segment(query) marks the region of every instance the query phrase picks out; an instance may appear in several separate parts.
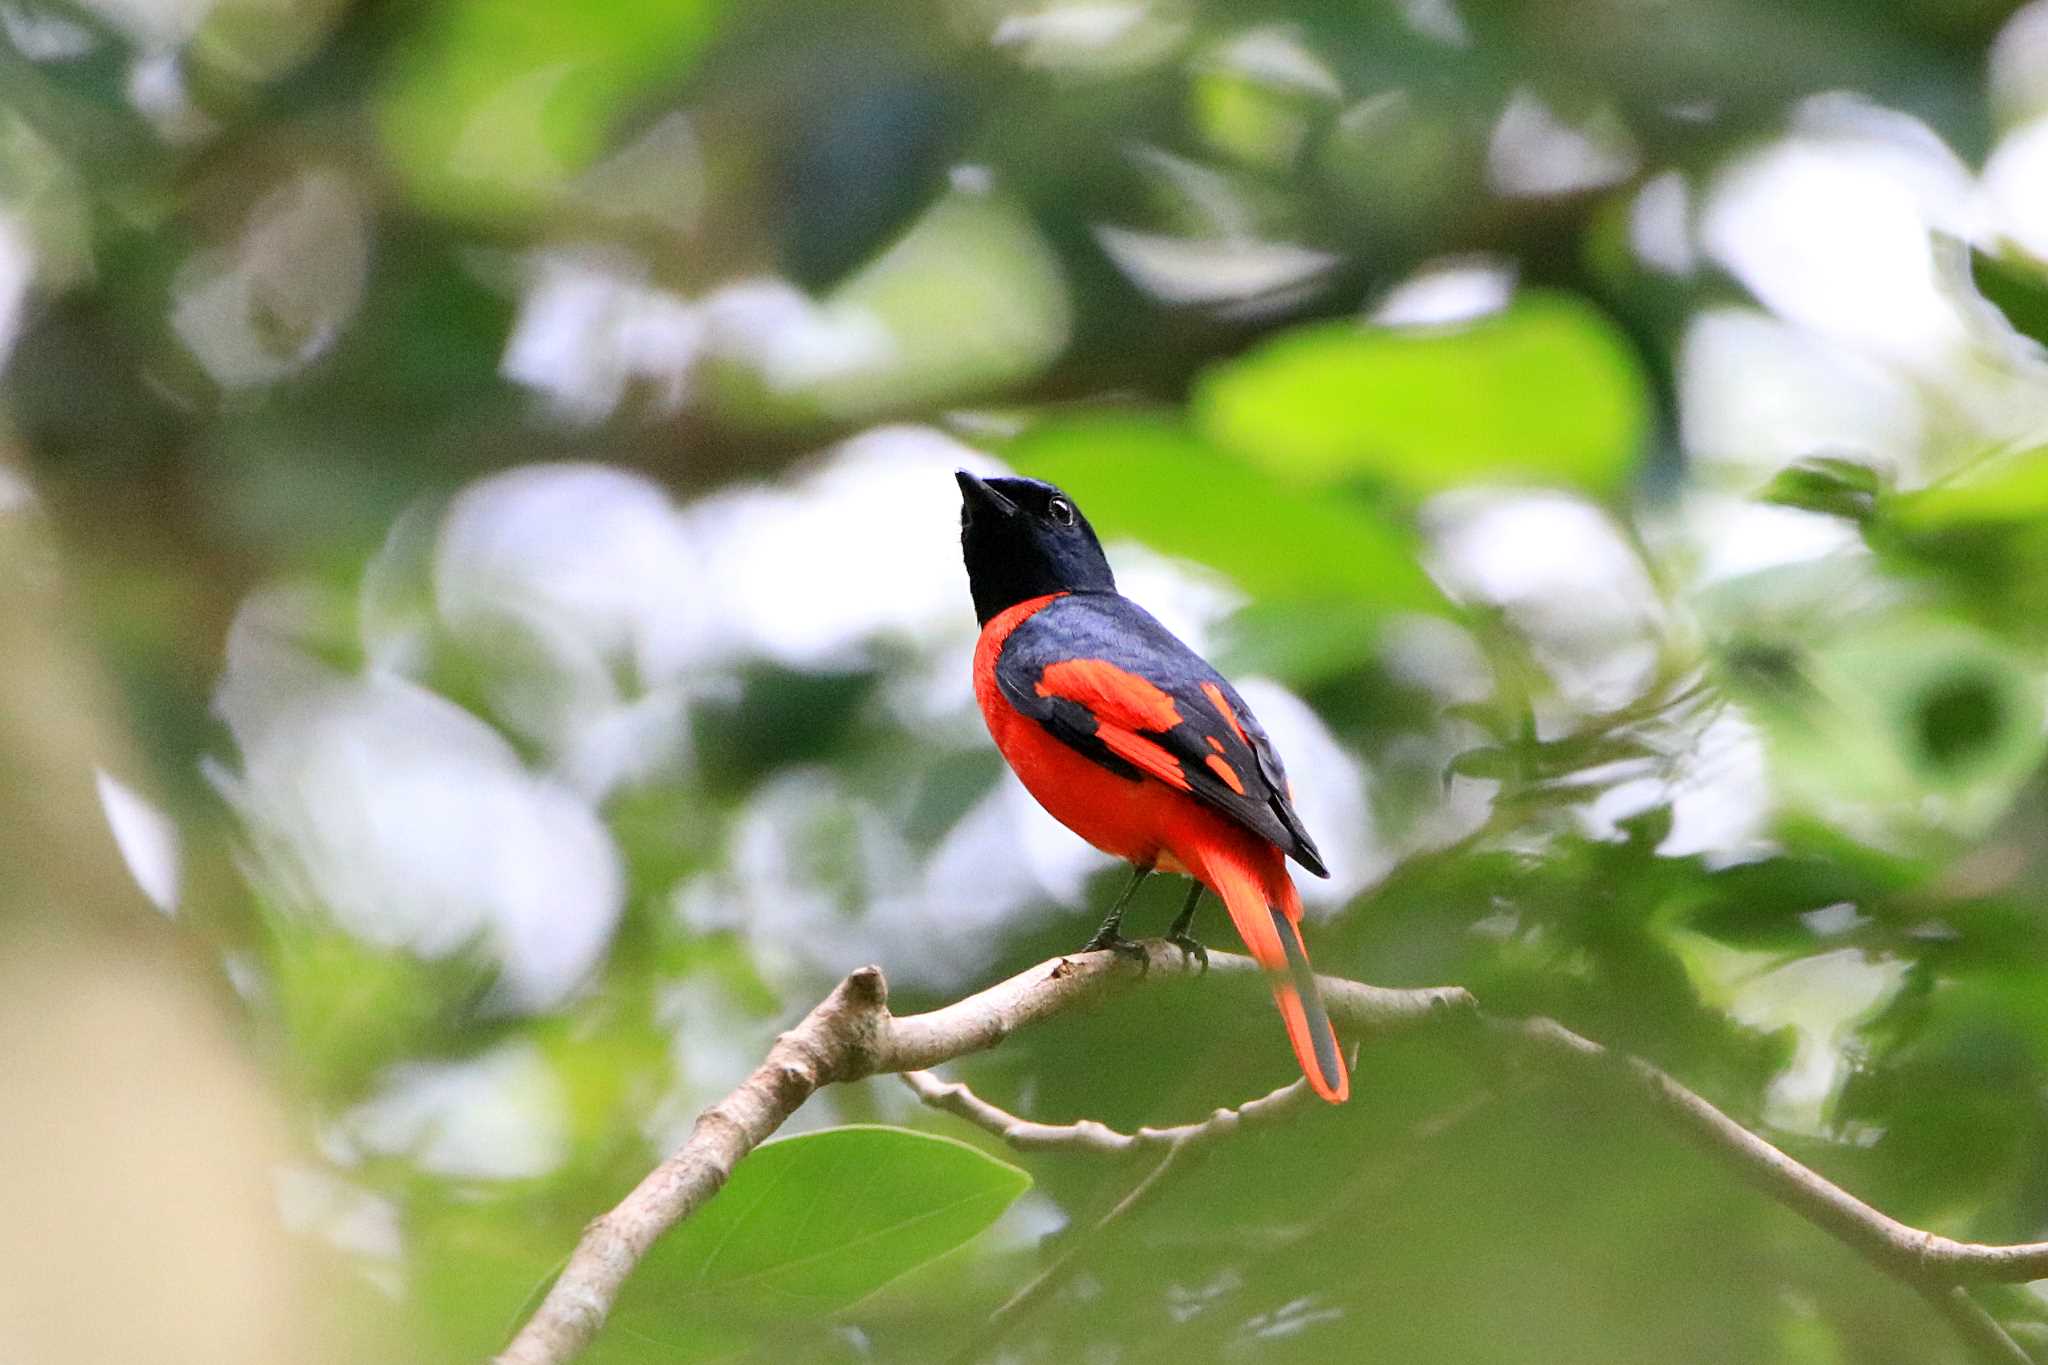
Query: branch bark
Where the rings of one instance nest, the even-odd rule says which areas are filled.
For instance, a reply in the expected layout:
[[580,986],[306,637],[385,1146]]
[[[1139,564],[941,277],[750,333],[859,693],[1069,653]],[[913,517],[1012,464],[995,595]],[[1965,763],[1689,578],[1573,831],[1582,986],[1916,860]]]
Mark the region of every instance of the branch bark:
[[[544,1301],[499,1357],[496,1365],[566,1365],[594,1339],[627,1277],[658,1236],[710,1200],[740,1161],[821,1087],[884,1073],[914,1073],[995,1046],[1021,1028],[1099,1000],[1108,990],[1200,970],[1172,945],[1147,939],[1142,960],[1102,951],[1052,959],[941,1009],[901,1018],[890,1013],[881,969],[859,968],[771,1048],[765,1060],[738,1088],[701,1114],[687,1139],[612,1210],[592,1222]],[[1583,1077],[1595,1075],[1702,1148],[1754,1186],[1927,1297],[1983,1359],[2009,1363],[2027,1356],[1959,1287],[1966,1284],[2048,1279],[2048,1242],[1998,1246],[1961,1242],[1895,1221],[1759,1137],[1663,1071],[1637,1058],[1614,1052],[1549,1020],[1488,1017],[1463,987],[1392,989],[1324,976],[1319,980],[1329,1015],[1359,1042],[1402,1033],[1425,1033],[1454,1042],[1490,1066],[1506,1051]],[[1192,1125],[1122,1135],[1100,1124],[1043,1125],[1021,1120],[935,1078],[911,1076],[906,1082],[923,1097],[1020,1144],[1112,1152],[1155,1146],[1176,1155],[1197,1132],[1206,1137],[1294,1108],[1292,1086]],[[1212,951],[1209,965],[1220,976],[1258,976],[1263,972],[1249,957]]]
[[1246,1124],[1262,1126],[1278,1123],[1315,1097],[1304,1077],[1234,1108],[1219,1108],[1202,1122],[1161,1128],[1148,1126],[1126,1133],[1089,1119],[1054,1126],[1025,1119],[987,1101],[962,1082],[946,1082],[926,1070],[902,1072],[900,1080],[928,1106],[958,1116],[1020,1150],[1075,1150],[1101,1154],[1120,1154],[1144,1149],[1173,1148],[1192,1142],[1213,1140],[1236,1132]]

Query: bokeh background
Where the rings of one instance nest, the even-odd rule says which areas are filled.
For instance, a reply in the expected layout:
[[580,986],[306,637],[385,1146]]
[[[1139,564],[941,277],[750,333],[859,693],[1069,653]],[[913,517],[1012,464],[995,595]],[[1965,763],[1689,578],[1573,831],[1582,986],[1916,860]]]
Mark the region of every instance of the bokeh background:
[[[499,1346],[577,1237],[847,969],[880,962],[902,1010],[942,1002],[1082,940],[1123,875],[1045,818],[1000,767],[972,707],[953,468],[1010,469],[1063,482],[1106,536],[1124,587],[1232,674],[1279,743],[1334,877],[1305,885],[1319,967],[1385,985],[1467,983],[1499,1012],[1541,1012],[1656,1063],[1900,1219],[1975,1240],[2048,1236],[2048,450],[2048,5],[1982,0],[755,1],[8,0],[0,31],[0,1192],[0,1353],[13,1361],[480,1361]],[[1228,1143],[1111,1231],[1079,1238],[1145,1169],[1088,1156],[1010,1154],[884,1079],[819,1095],[791,1130],[888,1123],[961,1138],[1023,1168],[1032,1184],[981,1234],[851,1304],[705,1289],[671,1267],[591,1355],[604,1361],[1945,1362],[1961,1351],[1925,1304],[1639,1118],[1547,1077],[1482,1071],[1435,1043],[1367,1048],[1350,1105]],[[989,1097],[1045,1121],[1187,1122],[1285,1081],[1292,1061],[1264,1002],[1212,982],[1143,990],[953,1068]],[[996,1338],[988,1314],[1041,1265],[1079,1245],[1076,1274]],[[2045,1360],[2048,1300],[2017,1286],[1980,1297]],[[1179,893],[1154,884],[1132,922],[1158,933]]]

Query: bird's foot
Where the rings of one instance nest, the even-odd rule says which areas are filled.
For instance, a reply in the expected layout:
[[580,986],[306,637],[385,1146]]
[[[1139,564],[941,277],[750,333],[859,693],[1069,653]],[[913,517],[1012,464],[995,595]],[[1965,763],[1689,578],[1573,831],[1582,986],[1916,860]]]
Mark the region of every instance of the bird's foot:
[[1097,932],[1082,948],[1081,952],[1110,951],[1119,956],[1138,962],[1141,966],[1149,968],[1150,957],[1147,948],[1140,942],[1124,937],[1113,928],[1106,925],[1103,930]]
[[1199,962],[1201,973],[1206,974],[1210,965],[1206,946],[1186,933],[1169,933],[1167,941],[1182,952],[1184,959]]

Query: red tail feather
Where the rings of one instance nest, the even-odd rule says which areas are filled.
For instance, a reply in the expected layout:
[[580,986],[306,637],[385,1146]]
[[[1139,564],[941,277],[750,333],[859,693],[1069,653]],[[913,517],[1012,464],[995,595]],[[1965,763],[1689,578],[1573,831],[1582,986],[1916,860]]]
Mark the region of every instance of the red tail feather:
[[1209,849],[1198,875],[1221,897],[1251,956],[1264,967],[1298,1061],[1310,1084],[1322,1098],[1333,1103],[1342,1103],[1349,1094],[1348,1074],[1320,996],[1299,931],[1300,899],[1277,850],[1272,851],[1271,868],[1246,867],[1233,852]]

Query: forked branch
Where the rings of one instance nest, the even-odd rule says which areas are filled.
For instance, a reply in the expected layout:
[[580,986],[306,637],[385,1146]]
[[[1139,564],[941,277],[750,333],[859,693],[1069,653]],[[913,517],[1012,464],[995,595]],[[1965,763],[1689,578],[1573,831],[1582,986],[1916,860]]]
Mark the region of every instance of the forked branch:
[[[541,1305],[497,1359],[497,1365],[566,1365],[594,1339],[627,1278],[658,1236],[708,1202],[744,1156],[773,1133],[818,1089],[878,1074],[899,1072],[920,1096],[1022,1146],[1117,1152],[1149,1147],[1176,1153],[1198,1132],[1205,1138],[1282,1116],[1298,1106],[1294,1085],[1196,1124],[1125,1134],[1088,1122],[1056,1127],[1023,1120],[923,1071],[995,1045],[1022,1028],[1095,1001],[1108,990],[1196,971],[1176,947],[1148,939],[1142,961],[1103,951],[1052,959],[939,1010],[899,1017],[888,1011],[885,979],[877,966],[858,969],[771,1048],[765,1060],[739,1087],[700,1114],[688,1138],[612,1210],[592,1222]],[[1490,1064],[1505,1052],[1600,1082],[1696,1143],[1741,1177],[1927,1297],[1982,1359],[2011,1365],[2029,1356],[1959,1286],[2048,1278],[2048,1243],[1992,1245],[1961,1242],[1897,1222],[1780,1150],[1653,1065],[1608,1049],[1547,1019],[1501,1019],[1484,1015],[1473,995],[1458,986],[1396,990],[1325,976],[1319,979],[1329,1013],[1351,1037],[1365,1042],[1396,1033],[1424,1033],[1454,1042]],[[1258,975],[1258,964],[1240,955],[1212,951],[1209,962],[1219,975]]]

